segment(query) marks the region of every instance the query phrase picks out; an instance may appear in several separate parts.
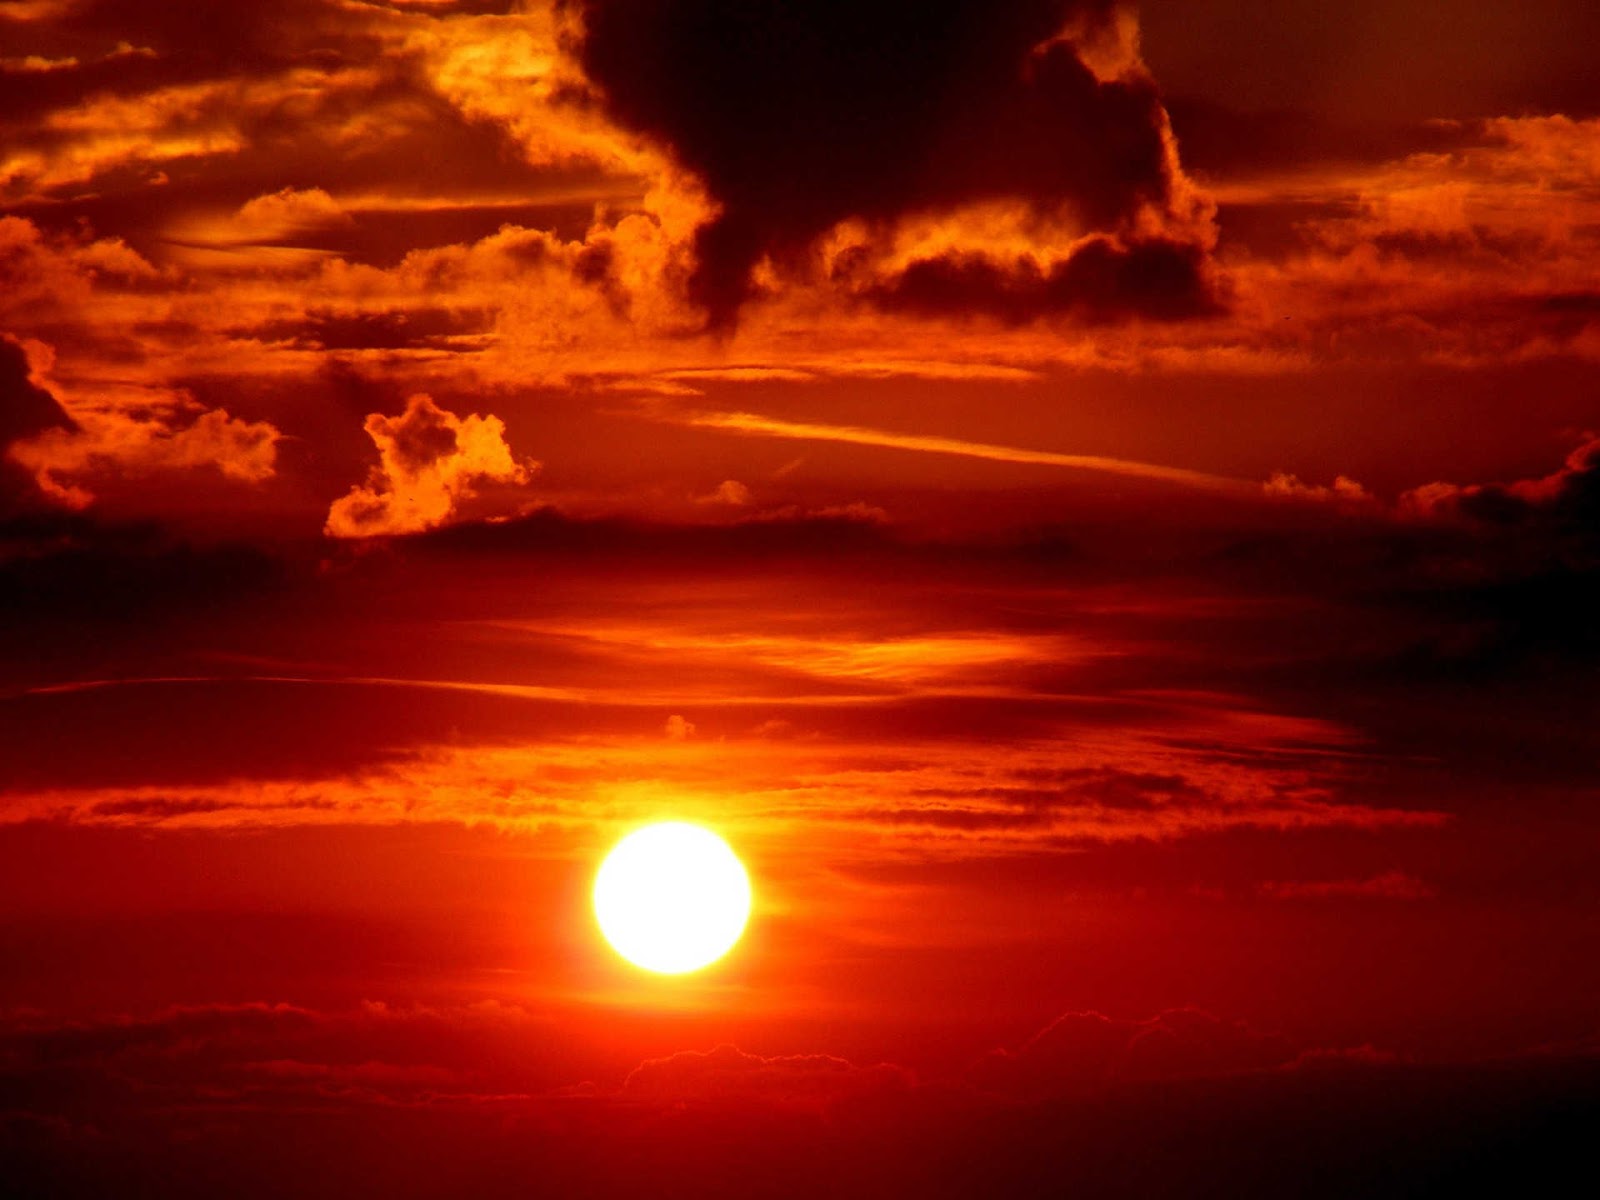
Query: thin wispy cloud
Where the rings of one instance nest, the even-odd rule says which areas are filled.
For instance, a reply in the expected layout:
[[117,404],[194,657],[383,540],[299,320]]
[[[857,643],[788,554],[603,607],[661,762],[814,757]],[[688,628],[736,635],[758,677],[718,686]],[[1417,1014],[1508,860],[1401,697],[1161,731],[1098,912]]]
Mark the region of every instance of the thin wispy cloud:
[[858,426],[789,421],[748,412],[696,412],[659,419],[698,428],[714,429],[751,436],[840,443],[905,451],[957,456],[1011,464],[1045,466],[1104,473],[1170,483],[1208,491],[1240,495],[1259,494],[1260,485],[1245,480],[1184,468],[1100,455],[1076,454],[980,442],[932,435],[903,433]]

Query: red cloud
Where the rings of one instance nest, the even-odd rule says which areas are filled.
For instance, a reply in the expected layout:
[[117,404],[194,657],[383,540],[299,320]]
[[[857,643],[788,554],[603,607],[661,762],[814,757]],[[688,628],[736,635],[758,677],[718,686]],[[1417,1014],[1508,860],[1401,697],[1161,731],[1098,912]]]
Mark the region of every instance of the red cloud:
[[827,1055],[802,1055],[767,1057],[746,1053],[728,1044],[708,1052],[686,1051],[640,1064],[626,1079],[622,1093],[625,1098],[656,1101],[762,1101],[787,1105],[827,1106],[842,1100],[905,1090],[915,1082],[909,1070],[885,1062],[863,1068],[843,1059]]
[[1241,1022],[1226,1021],[1196,1008],[1173,1009],[1144,1020],[1116,1019],[1097,1012],[1069,1012],[1058,1018],[1016,1051],[997,1050],[976,1064],[971,1073],[972,1083],[986,1090],[1025,1097],[1040,1097],[1080,1091],[1118,1080],[1161,1079],[1216,1076],[1280,1066],[1293,1060],[1294,1049],[1282,1036],[1253,1029]]
[[1281,899],[1338,899],[1343,898],[1413,900],[1431,898],[1437,894],[1435,888],[1401,870],[1391,870],[1370,878],[1321,881],[1285,881],[1265,882],[1259,886],[1262,894]]
[[1567,456],[1562,468],[1542,477],[1511,482],[1463,485],[1437,481],[1408,491],[1400,499],[1401,514],[1430,518],[1458,519],[1488,525],[1511,526],[1544,520],[1600,531],[1600,436],[1590,435]]
[[[95,479],[212,466],[228,479],[258,483],[274,475],[279,432],[272,424],[234,418],[224,409],[207,409],[186,393],[111,386],[92,392],[82,388],[69,394],[49,379],[55,352],[37,340],[23,344],[7,338],[11,347],[10,384],[0,381],[0,387],[15,389],[26,408],[13,423],[7,457],[29,471],[41,493],[71,508],[84,508],[95,497],[85,484]],[[6,429],[0,428],[0,446],[4,446]],[[20,363],[15,350],[24,350]]]

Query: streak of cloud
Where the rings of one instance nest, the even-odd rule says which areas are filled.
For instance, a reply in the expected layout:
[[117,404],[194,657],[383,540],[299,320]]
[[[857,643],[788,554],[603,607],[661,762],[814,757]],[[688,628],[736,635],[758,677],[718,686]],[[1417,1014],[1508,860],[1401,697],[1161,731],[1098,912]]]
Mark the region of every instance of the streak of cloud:
[[1225,494],[1245,496],[1259,493],[1260,486],[1249,481],[1188,469],[1099,455],[1073,454],[993,444],[932,435],[906,434],[864,427],[788,421],[747,412],[699,412],[665,420],[694,427],[720,430],[753,436],[829,442],[959,456],[1020,465],[1036,465],[1085,470],[1170,483]]

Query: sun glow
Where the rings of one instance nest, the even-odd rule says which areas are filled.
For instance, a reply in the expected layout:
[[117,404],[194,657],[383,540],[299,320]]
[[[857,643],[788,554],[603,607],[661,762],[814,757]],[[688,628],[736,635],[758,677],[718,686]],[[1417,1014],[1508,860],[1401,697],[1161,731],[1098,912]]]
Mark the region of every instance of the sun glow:
[[748,873],[727,843],[711,831],[689,823],[669,822],[643,827],[624,838],[607,856],[595,878],[593,904],[602,933],[615,950],[634,965],[661,974],[680,974],[702,968],[722,957],[739,940],[748,919],[752,897]]

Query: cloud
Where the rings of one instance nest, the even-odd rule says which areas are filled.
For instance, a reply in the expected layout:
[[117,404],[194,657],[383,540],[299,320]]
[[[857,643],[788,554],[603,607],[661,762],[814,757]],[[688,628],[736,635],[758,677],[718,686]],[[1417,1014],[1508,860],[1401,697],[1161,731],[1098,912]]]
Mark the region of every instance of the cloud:
[[892,432],[861,427],[789,421],[746,412],[699,412],[677,416],[669,415],[658,418],[673,423],[756,436],[842,443],[968,457],[1013,464],[1063,467],[1173,483],[1222,493],[1243,493],[1253,490],[1247,482],[1204,472],[1097,455],[1066,454],[927,435]]
[[1344,511],[1354,512],[1374,510],[1380,507],[1380,502],[1357,481],[1342,475],[1337,475],[1331,485],[1304,484],[1296,475],[1276,471],[1263,486],[1263,494],[1273,499],[1328,504]]
[[412,395],[401,415],[394,417],[371,413],[363,426],[379,450],[380,462],[365,485],[357,486],[330,506],[325,529],[330,536],[348,538],[417,533],[445,525],[484,483],[524,485],[539,464],[515,459],[505,439],[505,426],[498,417],[473,414],[463,418],[438,407],[429,395]]
[[[718,209],[697,229],[690,292],[716,325],[727,324],[756,289],[759,263],[796,264],[828,230],[853,219],[886,228],[905,216],[1013,200],[1042,229],[1072,228],[1127,239],[1108,260],[1109,240],[1078,267],[1050,236],[1053,284],[1032,283],[1022,261],[971,269],[964,290],[947,271],[939,303],[967,290],[975,308],[1019,313],[1092,302],[1109,287],[1110,311],[1170,311],[1197,289],[1197,260],[1178,255],[1166,260],[1173,278],[1160,280],[1137,265],[1150,236],[1167,224],[1201,226],[1205,219],[1181,175],[1161,99],[1136,54],[1136,26],[1120,5],[1103,0],[1028,0],[999,10],[978,0],[755,6],[732,0],[685,0],[642,7],[617,0],[588,0],[584,6],[580,61],[616,120],[670,148],[677,160],[703,180]],[[883,297],[911,304],[931,291],[913,280]],[[1140,275],[1154,286],[1148,294],[1128,281]]]
[[621,1094],[626,1099],[660,1103],[736,1101],[827,1108],[841,1101],[906,1091],[915,1083],[914,1076],[904,1068],[883,1062],[866,1068],[834,1056],[815,1054],[769,1057],[751,1054],[725,1044],[709,1052],[687,1051],[643,1062],[626,1077]]
[[87,484],[106,479],[214,466],[226,479],[255,484],[273,477],[280,433],[272,424],[233,418],[225,409],[207,409],[186,393],[152,389],[107,387],[103,389],[47,392],[47,372],[55,357],[49,348],[34,342],[25,401],[29,399],[37,420],[40,394],[53,401],[57,415],[28,437],[14,440],[6,452],[10,460],[30,471],[40,492],[69,508],[85,508],[95,497]]
[[[9,335],[0,335],[0,516],[26,502],[27,495],[35,490],[28,474],[6,453],[13,443],[50,429],[73,430],[73,422],[54,396],[36,381],[28,346]],[[33,342],[34,354],[48,360],[48,350]]]
[[1539,524],[1600,539],[1600,438],[1590,434],[1568,454],[1562,466],[1546,476],[1510,482],[1462,485],[1437,481],[1411,490],[1400,496],[1399,509],[1402,515],[1428,519],[1458,520],[1483,526],[1507,528]]
[[70,1198],[132,1193],[187,1197],[379,1194],[399,1197],[524,1194],[531,1179],[553,1194],[609,1197],[851,1197],[1045,1195],[1192,1196],[1198,1178],[1226,1195],[1429,1195],[1469,1191],[1473,1181],[1501,1192],[1559,1193],[1588,1163],[1596,1070],[1581,1052],[1446,1066],[1413,1065],[1369,1047],[1306,1054],[1278,1069],[1210,1077],[1142,1077],[1109,1089],[1032,1097],[980,1095],[963,1086],[917,1086],[906,1071],[884,1064],[867,1068],[822,1054],[763,1057],[728,1047],[649,1060],[617,1091],[561,1073],[536,1023],[512,1008],[490,1005],[431,1011],[368,1005],[353,1011],[270,1014],[281,1006],[247,1004],[158,1016],[178,1039],[44,1064],[24,1040],[0,1043],[29,1057],[0,1059],[0,1136],[12,1190]]
[[752,500],[750,489],[744,484],[736,480],[725,480],[709,493],[695,498],[696,504],[736,507],[748,506]]
[[1117,1019],[1093,1011],[1065,1013],[1015,1051],[996,1050],[974,1065],[968,1076],[976,1087],[1002,1094],[1034,1098],[1077,1092],[1119,1081],[1211,1077],[1282,1066],[1294,1060],[1295,1049],[1280,1035],[1258,1031],[1241,1022],[1224,1020],[1197,1008],[1172,1009],[1143,1020]]
[[1437,893],[1435,888],[1397,868],[1369,878],[1314,881],[1268,881],[1258,886],[1261,893],[1272,898],[1294,900],[1342,899],[1371,899],[1416,900],[1433,898]]
[[377,1000],[326,1010],[278,1002],[176,1005],[148,1014],[103,1013],[72,1020],[36,1013],[0,1014],[0,1085],[10,1102],[41,1115],[57,1112],[113,1123],[147,1116],[152,1101],[217,1113],[340,1109],[348,1112],[402,1108],[473,1110],[485,1104],[523,1103],[565,1081],[548,1021],[518,1006],[491,1001],[435,1007],[391,1005]]
[[1383,155],[1354,163],[1344,154],[1289,170],[1238,175],[1218,184],[1214,192],[1231,239],[1228,276],[1237,324],[1252,331],[1259,352],[1275,344],[1320,360],[1419,361],[1473,367],[1569,356],[1592,361],[1600,352],[1592,287],[1600,257],[1600,158],[1595,151],[1600,121],[1551,115],[1434,122],[1394,141]]
[[1160,237],[1128,242],[1100,235],[1083,240],[1058,259],[1042,265],[1030,252],[998,261],[987,253],[957,252],[911,261],[901,271],[868,283],[860,292],[882,307],[924,316],[959,316],[978,312],[1017,325],[1047,313],[1068,314],[1090,323],[1141,316],[1168,321],[1221,312],[1216,283],[1209,276],[1203,247]]

